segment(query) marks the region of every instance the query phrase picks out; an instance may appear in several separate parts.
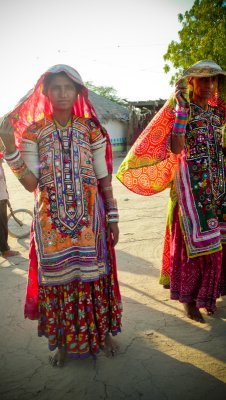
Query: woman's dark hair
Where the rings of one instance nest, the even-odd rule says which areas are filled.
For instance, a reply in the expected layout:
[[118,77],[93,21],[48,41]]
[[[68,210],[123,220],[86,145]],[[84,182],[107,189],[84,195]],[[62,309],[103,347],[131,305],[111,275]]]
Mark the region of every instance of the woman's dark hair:
[[49,86],[51,82],[55,76],[65,76],[72,81],[74,85],[78,92],[80,92],[82,90],[82,86],[75,82],[63,71],[62,72],[56,73],[50,73],[44,78],[43,85],[43,94],[46,95],[47,95]]

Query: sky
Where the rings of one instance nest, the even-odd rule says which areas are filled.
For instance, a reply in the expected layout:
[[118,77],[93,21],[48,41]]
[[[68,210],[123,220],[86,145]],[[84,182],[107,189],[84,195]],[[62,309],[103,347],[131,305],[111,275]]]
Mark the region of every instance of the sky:
[[70,65],[78,70],[84,81],[90,81],[97,86],[111,86],[116,90],[119,97],[131,101],[137,101],[167,99],[174,89],[169,84],[171,75],[163,72],[164,63],[163,56],[166,52],[169,44],[173,40],[178,40],[178,32],[182,27],[178,20],[178,14],[191,9],[195,0],[20,0],[0,0],[0,42],[1,46],[0,103],[0,116],[12,109],[18,101],[22,97],[32,88],[42,73],[52,66],[61,63]]

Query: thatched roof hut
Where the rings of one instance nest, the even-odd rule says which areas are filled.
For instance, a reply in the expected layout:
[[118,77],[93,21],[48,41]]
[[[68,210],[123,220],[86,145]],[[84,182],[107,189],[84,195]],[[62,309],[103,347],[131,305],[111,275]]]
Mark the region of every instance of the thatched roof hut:
[[105,123],[110,120],[115,120],[124,122],[128,122],[129,120],[129,112],[128,108],[121,105],[115,102],[110,100],[107,98],[97,94],[89,89],[89,97],[96,111],[98,117],[101,123]]
[[128,108],[108,99],[108,98],[97,94],[89,89],[89,97],[96,111],[98,118],[103,126],[106,128],[109,134],[112,146],[113,154],[119,154],[125,151],[126,147],[128,131],[129,119],[129,112]]

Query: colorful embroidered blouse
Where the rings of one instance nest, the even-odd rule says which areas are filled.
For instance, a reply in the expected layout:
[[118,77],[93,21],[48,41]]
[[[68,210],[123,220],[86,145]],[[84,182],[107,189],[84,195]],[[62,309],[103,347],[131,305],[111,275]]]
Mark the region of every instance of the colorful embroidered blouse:
[[181,154],[176,175],[176,185],[181,214],[182,225],[184,230],[188,253],[189,257],[213,252],[221,249],[221,243],[226,243],[226,205],[225,182],[225,166],[224,157],[222,149],[222,130],[225,123],[225,117],[222,111],[217,108],[209,106],[207,112],[195,104],[191,103],[190,108],[190,117],[186,129],[186,143],[184,151]]
[[[105,214],[102,200],[98,193],[97,178],[94,163],[94,153],[102,148],[105,155],[105,139],[100,131],[92,121],[82,118],[74,117],[70,126],[64,129],[57,128],[52,117],[48,117],[33,125],[23,134],[23,150],[22,154],[29,167],[34,170],[34,159],[39,164],[35,166],[36,174],[39,170],[39,178],[38,187],[35,198],[34,223],[35,241],[39,264],[39,283],[43,285],[54,285],[66,283],[78,279],[85,281],[94,281],[108,272],[105,230]],[[29,157],[32,161],[32,167],[29,163]],[[33,153],[36,147],[36,154]]]

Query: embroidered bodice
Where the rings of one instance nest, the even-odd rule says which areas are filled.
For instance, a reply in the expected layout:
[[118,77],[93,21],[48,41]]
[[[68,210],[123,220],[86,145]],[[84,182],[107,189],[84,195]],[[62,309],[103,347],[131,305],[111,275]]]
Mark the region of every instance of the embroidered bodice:
[[213,194],[215,200],[225,193],[224,157],[222,147],[222,129],[224,122],[223,114],[219,109],[208,106],[208,110],[204,111],[201,107],[191,102],[190,116],[190,120],[187,125],[186,134],[186,144],[185,148],[186,152],[186,157],[193,184],[192,185],[194,192],[198,189],[202,195],[208,198]]
[[[23,135],[24,150],[23,155],[29,162],[31,150],[37,153],[35,157],[38,161],[38,187],[35,198],[34,225],[35,239],[39,257],[39,275],[41,284],[57,284],[66,283],[76,279],[87,281],[94,280],[107,273],[108,264],[106,251],[105,214],[103,204],[98,192],[98,178],[97,173],[106,175],[105,146],[105,139],[100,129],[90,120],[74,117],[70,126],[64,127],[57,127],[53,119],[49,117],[44,119],[30,127]],[[95,158],[98,154],[103,169],[95,168]]]

